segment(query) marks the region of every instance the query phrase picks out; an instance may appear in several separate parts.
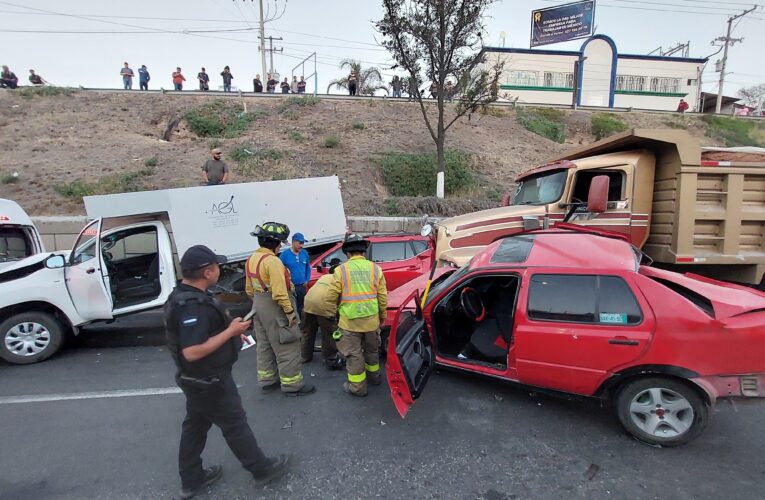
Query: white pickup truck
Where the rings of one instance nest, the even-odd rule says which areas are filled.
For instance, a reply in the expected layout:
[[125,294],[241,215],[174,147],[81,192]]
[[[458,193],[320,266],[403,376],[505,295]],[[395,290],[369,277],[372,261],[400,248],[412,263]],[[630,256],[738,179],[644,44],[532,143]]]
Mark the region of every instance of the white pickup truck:
[[77,334],[79,326],[163,306],[178,279],[178,255],[194,244],[205,244],[216,252],[228,256],[229,262],[221,274],[226,283],[243,282],[243,262],[257,247],[257,241],[249,235],[255,225],[272,219],[286,223],[293,232],[302,231],[313,245],[340,240],[347,228],[338,178],[328,177],[269,182],[197,187],[90,197],[84,198],[88,215],[92,219],[83,229],[69,252],[40,253],[16,262],[0,271],[0,358],[12,363],[27,364],[47,359],[60,348],[67,333]]
[[14,262],[44,251],[44,247],[40,236],[31,219],[21,207],[14,201],[0,198],[0,269],[7,267]]

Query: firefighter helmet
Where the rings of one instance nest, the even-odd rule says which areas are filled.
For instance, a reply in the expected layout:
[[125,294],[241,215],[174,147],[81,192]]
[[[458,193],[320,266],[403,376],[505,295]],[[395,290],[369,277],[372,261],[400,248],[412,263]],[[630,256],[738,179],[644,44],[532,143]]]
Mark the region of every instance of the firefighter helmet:
[[348,233],[345,238],[341,249],[345,252],[365,252],[369,246],[370,242],[362,236],[354,233]]

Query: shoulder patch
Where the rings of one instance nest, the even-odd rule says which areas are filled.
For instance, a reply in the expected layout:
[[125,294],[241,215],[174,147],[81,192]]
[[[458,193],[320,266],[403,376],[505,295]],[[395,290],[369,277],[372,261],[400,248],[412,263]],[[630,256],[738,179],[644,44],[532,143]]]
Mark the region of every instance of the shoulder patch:
[[195,324],[198,322],[198,318],[197,317],[193,317],[191,318],[183,319],[182,322],[183,325],[190,326]]

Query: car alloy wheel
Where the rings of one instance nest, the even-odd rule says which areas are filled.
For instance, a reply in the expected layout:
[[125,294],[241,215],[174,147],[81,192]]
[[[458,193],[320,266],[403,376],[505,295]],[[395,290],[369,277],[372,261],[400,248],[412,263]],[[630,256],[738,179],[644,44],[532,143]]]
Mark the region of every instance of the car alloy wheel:
[[670,377],[655,376],[630,379],[620,388],[616,396],[615,409],[620,422],[627,431],[638,440],[651,445],[672,447],[681,445],[691,441],[703,432],[708,420],[708,404],[701,391],[693,386],[692,382]]
[[630,404],[630,413],[632,422],[645,433],[655,437],[665,438],[682,436],[691,428],[694,418],[693,408],[687,399],[676,392],[666,388],[649,388],[635,395]]

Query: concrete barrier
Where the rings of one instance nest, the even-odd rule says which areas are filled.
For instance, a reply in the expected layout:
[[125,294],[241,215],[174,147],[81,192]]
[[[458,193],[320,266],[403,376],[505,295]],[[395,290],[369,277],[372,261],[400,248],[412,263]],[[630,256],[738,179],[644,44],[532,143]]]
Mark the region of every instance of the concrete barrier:
[[[41,235],[45,247],[47,251],[62,250],[71,250],[78,235],[88,220],[86,216],[40,216],[31,218]],[[348,226],[352,231],[364,234],[419,233],[422,223],[422,217],[356,217],[347,217]],[[310,235],[310,228],[299,230]]]

